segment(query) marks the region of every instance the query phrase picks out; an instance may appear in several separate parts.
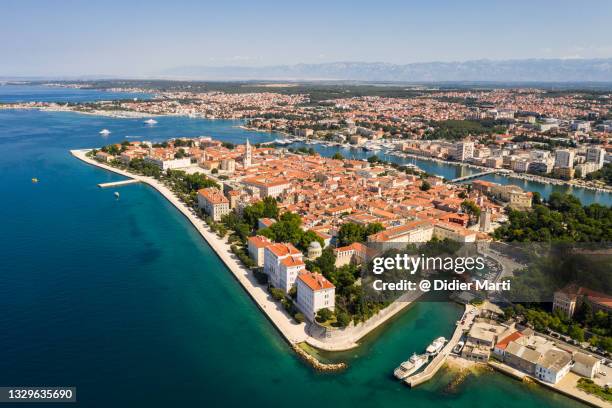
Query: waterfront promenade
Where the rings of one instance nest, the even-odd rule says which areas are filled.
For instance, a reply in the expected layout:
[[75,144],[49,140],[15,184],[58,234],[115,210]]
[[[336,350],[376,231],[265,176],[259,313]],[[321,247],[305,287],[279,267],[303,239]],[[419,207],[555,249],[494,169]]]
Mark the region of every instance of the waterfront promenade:
[[253,273],[240,262],[231,251],[229,244],[210,230],[204,221],[190,208],[178,199],[171,190],[155,178],[139,175],[104,164],[86,156],[89,149],[69,151],[73,156],[86,163],[146,184],[152,187],[171,203],[186,217],[215,252],[258,306],[286,340],[293,345],[304,342],[319,349],[327,351],[343,351],[357,347],[359,340],[403,310],[412,302],[403,298],[399,299],[363,325],[349,328],[345,336],[337,340],[331,341],[322,341],[308,334],[306,323],[297,323],[284,309],[280,304],[274,301],[268,291],[266,286],[258,283]]

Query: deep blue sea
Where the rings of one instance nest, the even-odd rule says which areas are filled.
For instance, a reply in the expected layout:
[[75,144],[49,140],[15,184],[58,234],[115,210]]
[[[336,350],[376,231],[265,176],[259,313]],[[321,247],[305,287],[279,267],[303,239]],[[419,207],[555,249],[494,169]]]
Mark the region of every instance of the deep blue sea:
[[[579,404],[536,386],[526,385],[492,372],[470,377],[456,388],[448,388],[452,375],[443,373],[419,388],[410,389],[391,379],[392,368],[442,334],[448,337],[461,310],[453,304],[437,303],[417,304],[379,332],[369,337],[360,348],[335,356],[349,362],[349,370],[340,374],[318,374],[299,360],[203,240],[173,206],[148,186],[138,185],[122,186],[120,200],[114,198],[112,190],[99,189],[95,184],[119,178],[108,172],[84,164],[70,156],[69,149],[97,146],[132,136],[149,139],[205,135],[237,143],[247,137],[255,143],[275,136],[235,129],[236,122],[161,117],[157,126],[145,127],[141,120],[112,119],[70,113],[0,110],[0,347],[0,386],[77,386],[78,403],[66,406],[99,407],[211,407],[276,406],[301,407],[324,406],[349,407],[389,406],[430,407],[573,407]],[[98,133],[103,127],[113,131],[105,140]],[[94,93],[91,99],[105,99],[107,95]],[[0,86],[0,101],[7,88]]]

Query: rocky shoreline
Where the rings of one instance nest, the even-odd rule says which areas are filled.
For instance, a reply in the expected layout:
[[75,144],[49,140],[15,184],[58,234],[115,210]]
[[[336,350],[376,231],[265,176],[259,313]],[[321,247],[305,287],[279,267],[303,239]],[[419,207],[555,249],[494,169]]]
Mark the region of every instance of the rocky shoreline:
[[329,372],[333,372],[342,371],[349,367],[345,362],[335,363],[323,363],[296,344],[293,344],[292,347],[295,352],[306,362],[310,364],[312,367],[318,371]]

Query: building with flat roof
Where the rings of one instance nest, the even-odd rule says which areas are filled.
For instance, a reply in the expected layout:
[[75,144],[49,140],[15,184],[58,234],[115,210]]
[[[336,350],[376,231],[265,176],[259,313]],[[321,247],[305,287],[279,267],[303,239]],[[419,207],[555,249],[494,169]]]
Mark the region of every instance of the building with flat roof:
[[535,374],[536,378],[554,385],[570,371],[572,364],[572,355],[565,351],[555,348],[548,350],[541,356],[536,365],[535,370]]

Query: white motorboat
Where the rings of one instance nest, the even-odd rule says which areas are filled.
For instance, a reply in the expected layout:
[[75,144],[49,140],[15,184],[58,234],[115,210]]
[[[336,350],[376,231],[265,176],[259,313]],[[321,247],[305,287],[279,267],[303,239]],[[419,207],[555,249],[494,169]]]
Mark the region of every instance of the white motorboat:
[[406,378],[415,372],[425,364],[427,363],[429,357],[425,354],[421,355],[417,355],[416,353],[411,356],[409,360],[402,362],[394,371],[394,376],[399,379],[402,380]]
[[440,337],[436,339],[426,348],[426,352],[430,355],[435,355],[439,353],[442,349],[443,348],[445,343],[446,343],[446,339],[444,337]]

